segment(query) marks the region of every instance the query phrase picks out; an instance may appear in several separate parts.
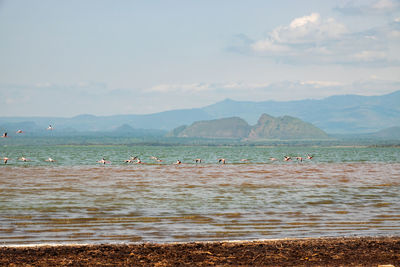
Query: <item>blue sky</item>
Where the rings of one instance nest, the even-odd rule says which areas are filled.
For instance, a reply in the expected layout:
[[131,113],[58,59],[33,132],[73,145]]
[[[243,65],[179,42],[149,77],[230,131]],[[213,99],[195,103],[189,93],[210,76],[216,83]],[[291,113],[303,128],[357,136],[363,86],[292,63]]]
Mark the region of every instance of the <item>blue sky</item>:
[[350,94],[373,95],[389,93],[400,89],[400,0],[328,1],[266,1],[204,0],[140,1],[78,0],[60,1],[0,0],[0,116],[74,116],[80,114],[109,115],[118,114],[144,114],[173,109],[200,107],[228,98],[248,101],[318,99],[337,94]]

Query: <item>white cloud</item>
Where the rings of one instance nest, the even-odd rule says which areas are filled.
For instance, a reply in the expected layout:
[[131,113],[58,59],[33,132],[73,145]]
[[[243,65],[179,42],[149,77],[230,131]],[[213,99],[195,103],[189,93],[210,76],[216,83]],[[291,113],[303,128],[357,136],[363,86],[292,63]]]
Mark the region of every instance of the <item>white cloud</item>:
[[373,51],[365,50],[363,51],[362,51],[353,55],[353,58],[356,60],[367,62],[377,61],[381,60],[385,60],[387,57],[386,53],[381,51]]
[[372,8],[380,10],[385,10],[383,9],[389,10],[395,8],[398,4],[390,0],[380,0],[378,1],[372,5]]
[[332,18],[330,18],[323,20],[319,13],[313,13],[310,15],[297,18],[291,21],[291,23],[287,26],[280,26],[270,32],[269,36],[264,40],[258,41],[253,44],[252,48],[257,51],[265,51],[280,52],[289,50],[288,45],[295,44],[307,44],[340,38],[342,35],[347,33],[348,31],[344,25],[337,22]]
[[147,89],[145,89],[145,91],[150,92],[158,92],[162,93],[175,92],[182,92],[186,93],[191,92],[200,92],[207,91],[211,89],[210,85],[206,83],[193,83],[189,84],[163,84],[157,85]]
[[[346,25],[338,22],[333,18],[324,18],[318,13],[311,14],[293,19],[288,25],[280,26],[270,31],[267,38],[254,41],[249,47],[253,54],[273,58],[282,62],[297,64],[368,64],[372,67],[371,63],[394,65],[398,65],[400,61],[398,50],[393,44],[400,36],[400,32],[395,23],[373,28],[367,29],[361,32],[351,32]],[[389,6],[389,2],[380,2],[379,7]]]
[[345,15],[365,15],[380,16],[383,14],[389,14],[397,12],[400,7],[400,2],[391,0],[378,0],[367,3],[369,2],[363,1],[358,2],[354,1],[349,1],[344,5],[335,9]]
[[265,87],[269,85],[269,83],[255,83],[233,82],[227,82],[225,83],[200,83],[178,84],[160,84],[143,90],[144,92],[153,93],[151,92],[162,93],[176,93],[195,94],[204,92],[209,91],[213,91],[218,90],[227,91],[247,89],[260,88]]
[[281,52],[285,52],[290,51],[290,48],[288,46],[282,45],[277,44],[270,40],[260,40],[251,45],[251,47],[253,50],[262,52],[262,51]]
[[343,86],[344,84],[345,83],[334,81],[315,81],[309,80],[311,81],[301,81],[300,84],[303,85],[310,85],[316,87],[316,88],[329,87]]

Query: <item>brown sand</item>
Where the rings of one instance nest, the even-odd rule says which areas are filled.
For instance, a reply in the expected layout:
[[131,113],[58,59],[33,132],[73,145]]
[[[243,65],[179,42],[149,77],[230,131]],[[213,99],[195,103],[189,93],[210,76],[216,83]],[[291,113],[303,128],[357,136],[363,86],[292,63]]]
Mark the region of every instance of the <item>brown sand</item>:
[[82,245],[42,246],[10,247],[0,247],[0,266],[370,266],[387,265],[400,266],[400,237],[367,237],[365,238],[329,238],[307,239],[292,239],[257,241],[217,242],[204,242],[161,244],[148,243],[123,245]]

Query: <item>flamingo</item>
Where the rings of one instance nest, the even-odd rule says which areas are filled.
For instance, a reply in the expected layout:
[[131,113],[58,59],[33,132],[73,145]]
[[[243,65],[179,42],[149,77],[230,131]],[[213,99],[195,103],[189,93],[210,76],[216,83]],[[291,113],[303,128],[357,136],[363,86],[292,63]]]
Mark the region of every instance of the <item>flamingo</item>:
[[112,163],[110,161],[106,161],[103,156],[102,160],[97,161],[97,162],[105,165],[106,164]]
[[196,163],[201,163],[202,161],[202,159],[198,158],[194,160]]
[[301,163],[303,161],[303,157],[298,156],[297,158],[296,156],[296,160],[299,160]]
[[226,160],[224,158],[220,158],[219,160],[218,158],[218,162],[224,164],[226,163]]
[[179,160],[177,160],[175,164],[178,165],[183,163]]
[[47,128],[47,130],[53,130],[52,124],[51,126],[50,124]]
[[3,158],[4,164],[8,164],[7,163],[9,159],[8,157],[5,157]]
[[0,136],[3,138],[7,138],[8,137],[8,133],[6,132],[2,134],[4,135]]
[[284,161],[291,161],[292,160],[291,157],[287,156],[284,156]]
[[30,161],[30,159],[23,157],[22,157],[18,159],[24,162]]
[[44,161],[48,162],[55,162],[55,160],[50,157]]
[[19,134],[20,133],[25,133],[21,130],[19,130],[15,133]]
[[162,162],[162,160],[154,156],[151,156],[150,158],[158,162]]
[[277,161],[279,159],[272,157],[270,157],[269,160],[272,161]]
[[311,159],[310,160],[314,157],[312,155],[311,157],[308,153],[307,155],[307,159]]
[[136,156],[132,157],[131,155],[131,158],[124,161],[126,163],[134,163],[132,162],[137,161],[138,157]]

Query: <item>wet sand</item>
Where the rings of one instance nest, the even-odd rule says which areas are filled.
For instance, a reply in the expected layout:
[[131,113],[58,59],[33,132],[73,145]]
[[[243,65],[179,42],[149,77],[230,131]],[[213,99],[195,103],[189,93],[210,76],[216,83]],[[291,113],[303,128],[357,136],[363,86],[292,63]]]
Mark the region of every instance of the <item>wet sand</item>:
[[372,266],[387,265],[400,266],[400,236],[398,237],[381,237],[294,239],[252,241],[199,242],[162,244],[152,243],[130,244],[113,245],[109,244],[93,245],[51,245],[29,246],[10,246],[0,247],[0,266]]

